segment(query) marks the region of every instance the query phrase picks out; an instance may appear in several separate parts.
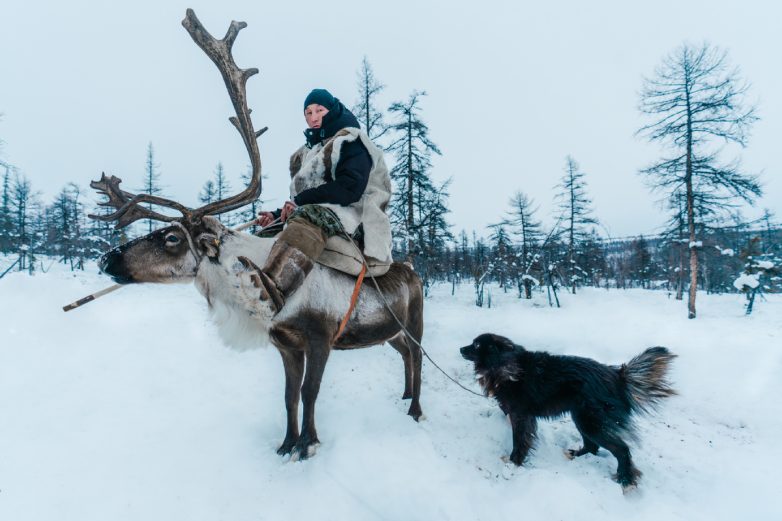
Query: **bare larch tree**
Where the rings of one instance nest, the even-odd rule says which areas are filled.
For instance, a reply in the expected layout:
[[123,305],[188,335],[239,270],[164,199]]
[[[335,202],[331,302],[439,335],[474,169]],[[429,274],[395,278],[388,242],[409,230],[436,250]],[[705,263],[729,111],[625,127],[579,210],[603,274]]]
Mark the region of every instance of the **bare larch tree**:
[[[143,192],[154,196],[162,194],[162,189],[159,182],[160,174],[159,169],[160,165],[156,163],[155,159],[154,150],[152,142],[148,143],[145,165],[144,184],[142,191]],[[151,233],[154,221],[151,219],[147,219],[148,229],[147,233]],[[152,203],[148,203],[148,207],[151,211],[153,208]]]
[[660,142],[670,150],[671,154],[640,172],[649,179],[652,187],[673,198],[683,192],[687,224],[690,280],[689,287],[688,318],[696,318],[696,297],[699,263],[698,259],[699,231],[708,223],[708,219],[742,200],[751,203],[762,193],[756,177],[741,172],[738,160],[725,164],[719,162],[716,142],[734,143],[745,147],[751,125],[757,120],[755,107],[744,102],[749,85],[742,80],[737,69],[729,67],[726,53],[707,44],[696,47],[685,43],[666,57],[651,78],[645,78],[640,96],[639,111],[652,117],[653,121],[639,129],[638,133],[653,142]]
[[439,148],[429,137],[429,128],[421,118],[420,98],[427,94],[424,92],[414,91],[406,102],[395,102],[388,109],[397,119],[389,128],[394,133],[393,140],[387,149],[395,155],[396,162],[389,174],[397,186],[391,202],[391,222],[395,229],[395,235],[404,237],[406,244],[406,255],[409,261],[414,261],[418,251],[417,244],[422,243],[423,234],[429,231],[429,225],[432,219],[443,216],[441,211],[429,211],[422,203],[435,201],[438,209],[443,203],[442,197],[437,197],[438,192],[444,192],[445,186],[439,189],[433,183],[429,175],[432,153],[441,155]]
[[374,140],[379,138],[385,134],[388,128],[383,119],[383,113],[377,109],[376,102],[376,96],[386,87],[375,76],[372,68],[366,56],[362,59],[362,64],[357,74],[358,99],[353,108],[354,113],[369,137]]
[[542,231],[541,224],[534,215],[537,210],[532,199],[518,190],[509,201],[510,209],[504,221],[510,228],[517,241],[519,266],[517,281],[519,292],[519,297],[522,297],[522,289],[524,298],[532,299],[533,278],[531,272],[534,266],[539,263],[539,252],[534,251],[542,238]]
[[583,277],[577,272],[582,271],[577,264],[576,259],[579,245],[585,238],[587,234],[587,226],[599,222],[592,216],[591,201],[587,196],[586,189],[585,174],[581,172],[578,164],[572,156],[567,156],[566,161],[565,173],[557,187],[559,191],[556,196],[559,209],[562,213],[561,221],[564,225],[563,233],[567,244],[567,258],[569,281],[573,294],[575,294],[578,280]]

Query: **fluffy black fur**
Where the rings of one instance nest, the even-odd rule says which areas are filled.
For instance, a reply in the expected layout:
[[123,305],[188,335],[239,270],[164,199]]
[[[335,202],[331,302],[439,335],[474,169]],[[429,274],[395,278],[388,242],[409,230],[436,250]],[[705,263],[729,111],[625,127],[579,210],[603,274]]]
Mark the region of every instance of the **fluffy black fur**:
[[633,436],[631,414],[654,409],[661,399],[676,394],[665,377],[671,361],[676,356],[663,347],[651,347],[621,367],[607,366],[588,358],[554,355],[544,352],[528,351],[504,337],[492,334],[483,334],[474,339],[472,344],[461,348],[462,357],[474,363],[476,375],[486,395],[494,397],[505,414],[509,415],[513,433],[513,449],[509,459],[518,466],[523,463],[535,440],[538,418],[553,418],[569,412],[583,439],[583,445],[580,449],[567,451],[571,459],[588,453],[596,454],[599,446],[609,450],[618,460],[616,479],[624,488],[635,486],[641,473],[633,464],[625,438]]

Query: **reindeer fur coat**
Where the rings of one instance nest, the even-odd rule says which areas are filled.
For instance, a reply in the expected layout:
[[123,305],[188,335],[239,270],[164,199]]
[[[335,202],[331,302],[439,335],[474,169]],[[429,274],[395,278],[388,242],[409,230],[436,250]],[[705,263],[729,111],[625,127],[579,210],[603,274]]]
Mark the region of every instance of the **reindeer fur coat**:
[[[363,223],[364,239],[364,254],[368,260],[370,274],[377,275],[385,273],[392,262],[391,251],[391,227],[386,211],[391,195],[391,180],[381,151],[369,138],[365,132],[357,128],[343,128],[331,138],[310,148],[303,146],[292,155],[290,162],[291,182],[290,187],[291,199],[303,191],[324,184],[334,177],[343,144],[360,140],[370,154],[372,165],[366,189],[358,201],[347,206],[325,203],[319,204],[335,212],[347,233],[353,234],[359,225]],[[331,237],[324,252],[318,262],[347,273],[357,274],[361,267],[352,244],[340,237]]]

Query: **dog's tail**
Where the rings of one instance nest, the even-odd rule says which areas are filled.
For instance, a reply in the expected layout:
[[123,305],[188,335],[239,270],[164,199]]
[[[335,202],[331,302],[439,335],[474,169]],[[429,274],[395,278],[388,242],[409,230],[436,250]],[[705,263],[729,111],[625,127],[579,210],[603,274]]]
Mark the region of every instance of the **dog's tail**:
[[660,400],[668,397],[677,394],[666,377],[671,361],[677,356],[664,347],[659,346],[649,348],[620,368],[620,372],[626,384],[628,395],[632,409],[638,412],[649,413],[659,405]]

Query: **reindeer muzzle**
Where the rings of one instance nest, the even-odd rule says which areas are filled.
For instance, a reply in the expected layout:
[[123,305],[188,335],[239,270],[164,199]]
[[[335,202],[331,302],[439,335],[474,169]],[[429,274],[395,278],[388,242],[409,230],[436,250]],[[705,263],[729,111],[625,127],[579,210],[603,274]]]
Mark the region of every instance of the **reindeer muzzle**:
[[101,272],[110,276],[116,283],[123,284],[133,283],[134,281],[127,268],[123,256],[117,248],[108,252],[101,257],[98,264]]

